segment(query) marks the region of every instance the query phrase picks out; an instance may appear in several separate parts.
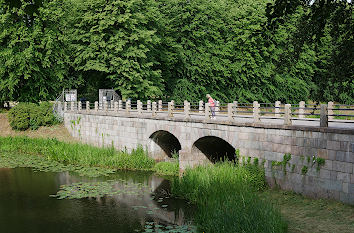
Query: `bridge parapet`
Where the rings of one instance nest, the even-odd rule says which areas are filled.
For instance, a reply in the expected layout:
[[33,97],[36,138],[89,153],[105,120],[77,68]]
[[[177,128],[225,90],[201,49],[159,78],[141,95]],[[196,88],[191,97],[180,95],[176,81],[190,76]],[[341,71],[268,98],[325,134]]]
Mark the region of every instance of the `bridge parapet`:
[[[97,100],[94,104],[86,101],[84,105],[79,102],[64,103],[64,112],[84,112],[92,114],[107,115],[128,116],[142,118],[150,118],[176,120],[203,122],[214,122],[220,124],[243,124],[255,126],[275,126],[281,128],[295,126],[328,128],[326,127],[354,130],[354,105],[335,105],[331,102],[319,105],[307,104],[303,101],[298,104],[283,104],[279,101],[273,103],[259,103],[255,101],[252,103],[239,103],[235,101],[232,103],[218,103],[216,107],[210,107],[208,103],[201,101],[197,103],[193,103],[186,101],[182,104],[177,104],[173,101],[167,102],[160,101],[156,102],[147,101],[143,102],[139,100],[134,102],[130,100],[126,101],[119,100],[119,102],[109,103],[111,102],[98,103]],[[213,113],[216,117],[212,117]]]

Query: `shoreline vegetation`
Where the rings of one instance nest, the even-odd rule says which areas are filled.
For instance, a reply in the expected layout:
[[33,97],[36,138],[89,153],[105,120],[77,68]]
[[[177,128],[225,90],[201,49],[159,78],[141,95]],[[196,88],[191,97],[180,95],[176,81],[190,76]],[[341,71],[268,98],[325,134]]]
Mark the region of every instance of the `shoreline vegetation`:
[[[291,192],[269,189],[264,181],[264,170],[252,164],[240,166],[227,162],[186,170],[183,177],[172,176],[171,191],[173,196],[185,199],[199,207],[195,217],[195,223],[201,232],[234,232],[234,228],[239,232],[354,232],[354,206],[346,205],[332,200],[314,200]],[[78,143],[69,143],[60,141],[56,139],[32,138],[22,136],[12,137],[0,137],[0,166],[9,168],[20,167],[30,167],[38,171],[69,171],[78,173],[79,175],[95,177],[112,173],[117,169],[123,169],[153,171],[158,174],[163,175],[178,174],[178,163],[164,162],[158,163],[147,157],[143,149],[139,148],[133,151],[131,155],[124,152],[119,152],[111,148],[99,148]]]

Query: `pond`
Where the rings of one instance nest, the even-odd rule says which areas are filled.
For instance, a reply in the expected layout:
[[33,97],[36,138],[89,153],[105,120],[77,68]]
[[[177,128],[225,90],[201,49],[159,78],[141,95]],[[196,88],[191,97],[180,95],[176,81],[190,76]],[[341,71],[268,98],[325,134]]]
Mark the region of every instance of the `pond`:
[[[168,180],[145,172],[138,172],[120,171],[108,176],[93,178],[83,177],[67,172],[36,172],[29,168],[0,168],[0,232],[13,233],[63,232],[67,233],[74,232],[96,233],[101,231],[106,233],[113,232],[194,232],[195,228],[190,225],[194,207],[179,199],[170,198],[170,184]],[[112,192],[100,197],[95,196],[99,191],[108,187]]]

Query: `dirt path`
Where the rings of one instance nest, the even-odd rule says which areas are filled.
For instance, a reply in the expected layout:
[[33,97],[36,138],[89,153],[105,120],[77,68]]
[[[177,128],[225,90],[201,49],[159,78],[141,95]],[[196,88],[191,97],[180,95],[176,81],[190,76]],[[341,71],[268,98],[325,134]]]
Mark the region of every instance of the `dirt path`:
[[36,138],[56,138],[61,141],[70,142],[78,141],[76,139],[72,137],[66,129],[63,124],[51,126],[52,127],[41,127],[37,130],[16,131],[12,130],[8,120],[7,115],[6,113],[1,113],[0,116],[0,136],[26,136]]

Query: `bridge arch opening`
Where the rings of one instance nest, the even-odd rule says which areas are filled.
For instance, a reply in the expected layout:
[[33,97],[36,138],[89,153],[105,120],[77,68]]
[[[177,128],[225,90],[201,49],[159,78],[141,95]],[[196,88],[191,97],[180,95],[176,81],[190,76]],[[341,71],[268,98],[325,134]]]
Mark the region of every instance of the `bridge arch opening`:
[[226,159],[229,161],[237,161],[236,154],[236,149],[230,144],[226,141],[218,137],[212,136],[206,136],[199,139],[195,142],[194,143],[192,147],[192,154],[196,155],[197,154],[201,154],[208,158],[212,163],[217,163],[215,162],[223,161]]
[[171,158],[175,155],[178,156],[181,149],[181,145],[179,141],[174,135],[167,131],[163,130],[161,130],[154,132],[149,138],[149,154],[156,160],[165,160],[169,158]]

